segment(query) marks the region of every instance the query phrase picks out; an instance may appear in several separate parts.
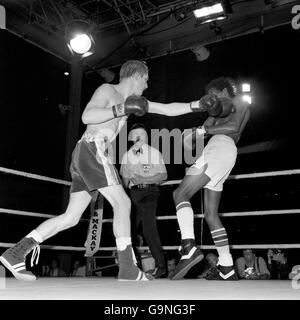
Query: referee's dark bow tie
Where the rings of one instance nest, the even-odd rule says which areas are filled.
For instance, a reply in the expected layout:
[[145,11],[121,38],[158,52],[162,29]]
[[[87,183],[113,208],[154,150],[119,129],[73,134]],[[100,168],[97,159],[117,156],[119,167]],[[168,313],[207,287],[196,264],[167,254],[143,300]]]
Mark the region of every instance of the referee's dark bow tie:
[[135,155],[142,154],[143,154],[143,152],[142,148],[138,148],[140,149],[132,149],[132,150]]

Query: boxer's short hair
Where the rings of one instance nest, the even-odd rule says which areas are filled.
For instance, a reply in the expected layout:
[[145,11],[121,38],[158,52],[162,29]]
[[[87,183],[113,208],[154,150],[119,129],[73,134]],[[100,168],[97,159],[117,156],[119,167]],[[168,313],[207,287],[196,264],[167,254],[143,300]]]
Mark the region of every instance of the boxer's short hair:
[[136,123],[131,126],[129,131],[131,131],[135,129],[139,129],[141,128],[145,130],[147,133],[147,130],[144,124],[140,123]]
[[236,84],[234,80],[228,77],[219,77],[211,81],[207,84],[206,89],[207,93],[210,89],[215,89],[219,91],[222,91],[223,89],[227,89],[228,93],[232,98],[236,96],[237,92],[237,88]]
[[137,60],[128,60],[128,61],[124,63],[121,67],[120,72],[120,80],[134,76],[136,74],[140,75],[141,77],[145,75],[148,75],[149,70],[145,62]]

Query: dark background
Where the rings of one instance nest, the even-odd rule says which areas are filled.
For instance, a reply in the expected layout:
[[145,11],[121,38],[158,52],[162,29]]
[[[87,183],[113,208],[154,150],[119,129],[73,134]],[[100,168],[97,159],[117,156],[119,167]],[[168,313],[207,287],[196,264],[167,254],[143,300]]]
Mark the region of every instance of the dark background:
[[[251,83],[252,93],[251,117],[238,146],[276,139],[280,139],[285,142],[280,149],[240,155],[232,174],[299,168],[298,138],[299,122],[299,47],[300,33],[288,25],[270,30],[216,43],[209,46],[211,54],[208,60],[198,63],[193,53],[188,51],[147,61],[150,71],[149,87],[144,94],[150,100],[167,103],[177,101],[186,102],[197,99],[204,94],[205,85],[213,78],[224,75],[233,77],[240,83],[246,81]],[[1,29],[0,34],[0,138],[0,166],[32,173],[63,179],[66,127],[66,116],[59,111],[58,104],[68,104],[69,88],[69,77],[63,74],[70,69],[68,64]],[[299,208],[300,190],[299,175],[279,177],[251,179],[226,182],[221,203],[220,212]],[[299,243],[299,214],[287,215],[248,217],[231,217],[223,219],[231,244]],[[0,208],[4,208],[54,214],[62,213],[62,186],[0,173]],[[18,216],[1,213],[0,242],[15,242],[44,220],[40,218]],[[184,129],[202,123],[205,117],[192,114],[172,118],[148,114],[142,118],[129,117],[128,127],[137,120],[146,124],[148,128]],[[48,240],[44,244],[83,246],[87,231],[87,224],[83,223]],[[179,245],[178,226],[176,220],[158,222],[163,245]],[[86,73],[83,78],[82,99],[82,110],[97,87],[103,83],[102,77],[94,73]],[[161,187],[162,194],[157,215],[175,214],[171,193],[175,186]],[[185,166],[171,164],[167,166],[169,180],[183,178]],[[196,219],[197,243],[213,244],[205,222],[202,240],[200,238],[201,219]],[[103,231],[102,246],[114,245],[111,226],[106,224]],[[200,193],[193,198],[193,205],[196,213],[201,212]],[[286,250],[293,261],[300,263],[297,250]],[[111,210],[106,203],[105,217],[111,217]],[[234,251],[234,255],[239,255],[240,251]],[[83,217],[90,216],[88,211]],[[81,133],[85,130],[81,124]]]

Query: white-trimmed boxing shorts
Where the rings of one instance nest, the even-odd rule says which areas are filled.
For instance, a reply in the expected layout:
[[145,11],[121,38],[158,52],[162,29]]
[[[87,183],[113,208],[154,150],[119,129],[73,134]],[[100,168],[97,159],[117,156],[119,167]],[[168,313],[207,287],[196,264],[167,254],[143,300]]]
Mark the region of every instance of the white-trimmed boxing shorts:
[[86,191],[90,193],[96,190],[109,186],[122,184],[117,170],[113,163],[112,155],[109,151],[111,148],[111,144],[105,140],[105,137],[100,136],[95,136],[85,133],[81,139],[78,142],[73,152],[70,169],[72,180],[70,191],[70,193],[73,193],[81,191]]
[[187,176],[190,170],[194,168],[201,169],[199,170],[206,168],[204,172],[211,180],[203,187],[215,191],[222,191],[224,182],[228,177],[235,164],[237,156],[237,149],[233,139],[228,136],[219,134],[211,137],[209,141],[203,150],[201,155],[191,167],[187,172]]

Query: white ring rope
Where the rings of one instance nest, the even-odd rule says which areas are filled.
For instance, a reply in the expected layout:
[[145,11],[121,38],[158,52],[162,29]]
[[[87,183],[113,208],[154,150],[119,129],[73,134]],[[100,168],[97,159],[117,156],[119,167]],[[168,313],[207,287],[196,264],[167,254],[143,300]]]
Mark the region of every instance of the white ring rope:
[[[289,249],[300,248],[300,244],[244,244],[240,245],[228,245],[232,249]],[[75,251],[85,251],[86,249],[85,247],[63,246],[40,245],[44,249],[58,250]],[[215,245],[200,245],[196,246],[204,250],[210,250],[215,249]],[[100,247],[98,251],[114,251],[118,249],[115,247]],[[0,247],[10,248],[16,244],[14,243],[6,243],[0,242]],[[179,250],[179,245],[177,246],[161,246],[165,250]],[[137,249],[142,250],[149,250],[149,247],[143,246],[145,247],[137,247]],[[100,257],[102,256],[97,256]]]
[[[41,245],[41,247],[45,249],[58,250],[75,251],[85,251],[86,249],[85,247],[81,247],[67,246],[57,246],[45,245]],[[15,245],[15,243],[6,243],[0,242],[0,247],[4,247],[9,248]]]
[[[287,209],[285,210],[278,210],[258,211],[236,212],[218,213],[222,217],[229,217],[250,216],[274,215],[285,214],[295,214],[300,213],[300,209]],[[50,218],[58,216],[56,215],[39,213],[24,211],[8,209],[4,208],[0,208],[0,213],[5,213],[15,215],[21,215],[26,216],[33,217]],[[164,216],[157,216],[156,219],[159,220],[172,220],[177,219],[177,215],[166,215]],[[204,218],[204,214],[195,214],[194,217],[197,218]],[[113,219],[103,219],[103,223],[113,222]],[[79,220],[84,222],[88,222],[91,220],[87,219],[83,219],[83,218]]]
[[[230,217],[249,216],[256,216],[269,215],[290,214],[295,214],[300,213],[300,209],[288,209],[286,210],[276,210],[258,211],[236,212],[220,213],[218,214],[222,217]],[[168,220],[177,219],[177,215],[170,215],[168,216],[157,216],[156,219],[159,220]],[[204,218],[204,214],[195,214],[194,217],[197,218]],[[113,222],[113,219],[103,219],[103,223]]]
[[[283,249],[300,248],[300,244],[242,244],[240,245],[230,245],[228,246],[232,249],[276,249],[282,248]],[[198,245],[196,246],[202,249],[207,250],[215,249],[215,245]],[[165,250],[177,250],[179,249],[179,245],[177,246],[163,246],[161,247]],[[105,251],[112,251],[116,250],[116,247],[100,247],[99,251],[100,250]],[[137,247],[137,249],[144,250],[149,250],[149,247],[144,246],[146,247]]]
[[[244,174],[235,175],[231,175],[227,178],[230,180],[235,179],[242,179],[253,178],[277,176],[290,175],[300,174],[300,169],[293,169],[291,170],[273,171],[256,173]],[[21,176],[34,179],[51,182],[65,185],[70,186],[72,182],[59,179],[50,178],[45,176],[34,174],[16,170],[9,169],[2,167],[0,167],[0,172],[2,172]],[[169,185],[178,184],[183,180],[171,180],[163,183],[160,185]]]
[[[20,215],[34,217],[48,218],[57,217],[57,215],[48,214],[38,213],[31,212],[25,211],[15,210],[3,208],[0,208],[0,213],[6,213],[14,215]],[[91,220],[87,219],[80,219],[80,221],[90,222],[89,221]]]
[[[300,174],[300,169],[293,169],[291,170],[274,171],[255,173],[246,174],[230,175],[227,180],[240,179],[256,178],[263,177],[271,177],[275,176],[292,175]],[[160,184],[163,185],[167,185],[178,184],[183,180],[171,180]]]
[[50,177],[35,174],[24,172],[16,170],[9,169],[2,167],[0,167],[0,172],[2,172],[17,175],[38,180],[46,181],[69,186],[71,185],[71,182],[59,179],[49,178]]

